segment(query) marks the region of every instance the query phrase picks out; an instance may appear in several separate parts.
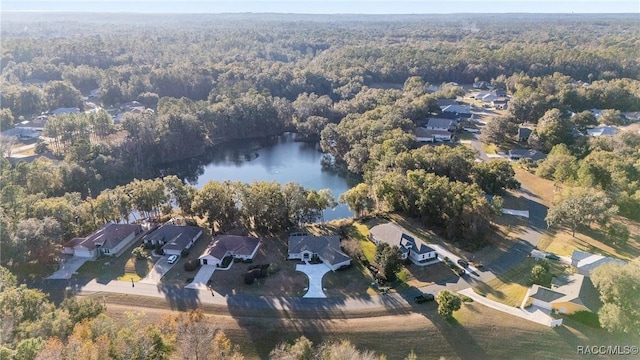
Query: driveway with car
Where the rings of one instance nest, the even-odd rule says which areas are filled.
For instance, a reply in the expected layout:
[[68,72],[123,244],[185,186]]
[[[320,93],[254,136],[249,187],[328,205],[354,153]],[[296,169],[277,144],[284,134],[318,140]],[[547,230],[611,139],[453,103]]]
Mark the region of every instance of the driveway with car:
[[147,276],[139,281],[141,283],[155,284],[159,283],[161,279],[176,263],[170,264],[167,256],[162,256],[155,264]]

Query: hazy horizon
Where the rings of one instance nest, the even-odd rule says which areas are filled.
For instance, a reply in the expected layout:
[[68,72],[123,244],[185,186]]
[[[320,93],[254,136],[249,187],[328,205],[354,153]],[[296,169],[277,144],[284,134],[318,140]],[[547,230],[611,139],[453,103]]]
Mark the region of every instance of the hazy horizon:
[[266,0],[241,1],[195,0],[184,1],[120,0],[107,1],[103,0],[28,0],[24,1],[12,0],[3,0],[0,6],[1,12],[85,12],[134,13],[266,13],[293,14],[378,14],[447,14],[466,13],[489,14],[499,13],[562,14],[631,14],[640,13],[640,2],[627,0],[609,1],[582,1],[568,0],[558,1],[546,0],[530,1],[508,0],[478,1],[455,0],[451,1],[434,0],[412,1],[399,1],[331,0],[327,1],[307,0],[290,1]]

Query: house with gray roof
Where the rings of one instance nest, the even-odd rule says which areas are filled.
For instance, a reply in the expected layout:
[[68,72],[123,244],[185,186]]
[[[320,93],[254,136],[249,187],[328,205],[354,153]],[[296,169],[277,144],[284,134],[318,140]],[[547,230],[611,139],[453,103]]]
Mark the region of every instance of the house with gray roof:
[[515,161],[522,159],[530,159],[533,163],[537,163],[538,161],[546,159],[547,155],[537,150],[533,149],[510,149],[509,152],[509,159]]
[[80,109],[76,107],[70,107],[66,108],[62,107],[51,111],[52,112],[50,112],[52,116],[56,116],[65,114],[78,113],[80,112]]
[[342,267],[347,266],[351,264],[351,258],[343,252],[340,246],[340,236],[314,236],[307,234],[293,234],[289,237],[288,252],[288,259],[310,260],[312,257],[316,256],[328,267],[333,271],[335,271]]
[[621,265],[625,265],[627,263],[625,261],[618,259],[601,255],[594,254],[578,250],[574,250],[572,254],[571,261],[571,265],[576,268],[578,273],[586,276],[590,276],[593,271],[598,267],[608,263],[616,263]]
[[594,312],[598,310],[600,306],[599,296],[597,291],[588,277],[580,274],[572,274],[552,279],[551,289],[540,285],[534,285],[528,290],[527,297],[533,305],[548,310],[564,314],[571,314],[580,311],[587,311]]
[[253,260],[260,245],[260,240],[257,238],[248,236],[230,235],[217,235],[211,242],[199,258],[201,265],[214,265],[219,266],[225,257],[231,256],[235,259],[248,260]]
[[437,118],[430,118],[428,121],[427,125],[424,127],[428,130],[443,131],[450,131],[454,129],[456,124],[456,121],[451,119]]
[[180,255],[184,249],[189,249],[202,234],[202,228],[195,226],[181,226],[168,223],[165,223],[143,238],[143,242],[155,245],[161,245],[165,255]]
[[109,223],[104,225],[99,229],[85,238],[75,238],[63,244],[62,253],[90,259],[95,259],[101,256],[119,256],[128,248],[132,245],[136,238],[136,236],[142,232],[142,227],[137,224],[123,224]]
[[461,105],[456,104],[452,105],[449,105],[445,107],[441,108],[443,113],[448,113],[456,115],[457,117],[466,118],[470,118],[472,114],[470,106],[466,105]]
[[401,252],[403,259],[409,259],[415,263],[421,263],[426,261],[435,260],[438,256],[436,251],[425,243],[420,239],[400,226],[394,223],[379,224],[370,229],[370,239],[377,244],[383,242],[393,246],[398,246]]
[[606,125],[608,126],[601,126],[587,130],[588,135],[593,137],[606,136],[612,137],[612,136],[616,135],[619,130],[617,127]]
[[519,142],[527,142],[533,131],[531,128],[523,127],[519,127],[517,137]]
[[0,134],[5,137],[14,137],[19,140],[23,140],[36,139],[40,137],[40,132],[33,129],[21,127],[16,127],[4,131]]

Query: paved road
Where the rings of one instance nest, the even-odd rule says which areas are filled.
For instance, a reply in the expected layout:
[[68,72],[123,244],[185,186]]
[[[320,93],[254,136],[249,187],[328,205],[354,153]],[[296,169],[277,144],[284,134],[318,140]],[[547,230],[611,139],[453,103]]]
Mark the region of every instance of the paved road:
[[[359,297],[318,299],[293,297],[260,297],[230,293],[221,294],[204,287],[193,289],[186,289],[181,286],[165,286],[153,284],[135,283],[124,281],[112,281],[106,284],[99,283],[94,280],[87,283],[80,283],[81,280],[72,279],[71,281],[57,281],[49,280],[39,284],[39,287],[51,290],[71,290],[78,294],[85,295],[106,292],[140,295],[167,299],[176,308],[185,308],[203,303],[224,305],[230,307],[246,307],[270,309],[314,311],[320,318],[336,311],[345,313],[349,311],[404,309],[412,302],[417,290],[372,296],[366,295]],[[436,293],[443,289],[458,291],[466,289],[481,281],[486,282],[505,272],[522,261],[537,245],[546,226],[544,219],[546,215],[546,207],[538,203],[536,198],[523,188],[522,195],[528,200],[530,216],[528,228],[517,243],[510,250],[482,269],[471,268],[471,273],[460,277],[455,277],[442,283],[418,289],[424,292]],[[449,258],[456,258],[453,254]]]

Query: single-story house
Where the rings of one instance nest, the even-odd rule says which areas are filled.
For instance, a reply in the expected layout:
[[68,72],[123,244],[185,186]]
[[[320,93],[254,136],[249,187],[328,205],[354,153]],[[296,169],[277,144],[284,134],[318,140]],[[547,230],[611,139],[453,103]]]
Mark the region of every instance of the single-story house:
[[494,92],[498,97],[507,97],[508,95],[506,90],[504,89],[495,89]]
[[452,137],[452,133],[447,131],[429,130],[419,127],[413,132],[416,137],[416,141],[421,142],[426,142],[447,141],[451,141]]
[[340,236],[314,236],[305,234],[301,235],[293,235],[289,237],[288,252],[288,258],[293,259],[308,260],[316,256],[333,271],[337,270],[341,267],[350,265],[352,259],[340,249]]
[[493,107],[500,110],[505,110],[509,107],[508,106],[509,99],[501,97],[493,100],[492,103]]
[[533,130],[529,128],[523,127],[519,127],[517,137],[519,142],[527,142],[532,133]]
[[640,112],[626,112],[622,114],[629,122],[636,122],[640,121]]
[[71,107],[67,108],[58,108],[50,112],[52,116],[63,115],[63,114],[78,113],[80,112],[80,109],[76,107]]
[[589,136],[596,137],[603,136],[607,136],[611,137],[615,135],[620,130],[616,127],[606,125],[608,126],[600,126],[592,129],[588,129],[587,132]]
[[487,89],[490,87],[490,83],[489,83],[485,81],[477,81],[479,82],[474,82],[472,86],[473,86],[474,89]]
[[161,226],[143,238],[143,242],[155,245],[162,245],[162,248],[165,254],[170,255],[180,255],[184,249],[189,249],[202,234],[203,230],[199,227],[195,226],[182,226],[166,223]]
[[66,254],[72,254],[79,257],[94,259],[102,255],[109,256],[118,256],[132,245],[137,235],[142,232],[142,227],[137,224],[123,224],[107,223],[95,232],[84,238],[75,238],[63,244],[62,252]]
[[421,142],[435,142],[435,138],[432,133],[428,130],[422,127],[418,127],[414,130],[414,134],[416,138],[416,141]]
[[437,99],[437,103],[441,110],[442,109],[451,105],[457,105],[458,103],[456,99]]
[[37,139],[40,135],[40,132],[33,129],[21,127],[14,127],[14,128],[2,131],[1,135],[5,137],[14,137],[19,140]]
[[533,285],[528,292],[528,297],[531,301],[532,305],[555,312],[565,314],[571,314],[580,311],[586,311],[595,312],[600,306],[598,293],[588,277],[578,274],[572,274],[553,279],[551,288],[538,285]]
[[39,131],[43,131],[45,127],[48,120],[48,116],[46,115],[40,115],[30,120],[26,120],[16,124],[15,127],[27,128],[28,129]]
[[530,159],[534,163],[538,163],[536,162],[546,159],[547,155],[541,152],[534,149],[510,149],[509,152],[509,159],[516,161],[522,159]]
[[500,98],[493,92],[490,92],[488,93],[483,94],[479,100],[483,101],[485,103],[490,103],[496,99]]
[[201,265],[214,265],[219,266],[226,256],[231,256],[236,259],[248,260],[252,260],[255,256],[260,245],[260,240],[254,237],[234,235],[218,235],[212,239],[211,243],[199,258]]
[[471,115],[471,110],[470,106],[466,105],[460,105],[454,104],[456,105],[449,105],[443,108],[442,107],[442,112],[445,113],[450,113],[454,114],[459,117],[464,118],[470,118],[472,114]]
[[450,131],[454,129],[456,125],[456,121],[451,119],[437,118],[430,118],[428,121],[427,125],[424,127],[428,130],[445,131]]
[[370,229],[370,238],[374,243],[378,244],[382,242],[386,243],[392,246],[398,246],[402,254],[402,259],[409,259],[415,262],[422,262],[430,260],[437,259],[438,256],[436,251],[430,247],[426,245],[423,241],[400,226],[394,223],[383,224],[377,225]]
[[572,254],[571,261],[572,266],[576,268],[578,273],[586,276],[590,276],[591,272],[600,266],[609,263],[617,263],[621,265],[625,265],[627,263],[625,261],[618,259],[590,253],[578,250],[574,250]]

